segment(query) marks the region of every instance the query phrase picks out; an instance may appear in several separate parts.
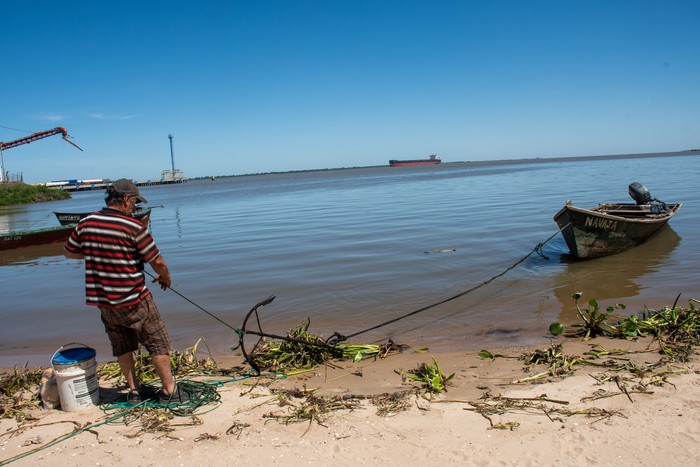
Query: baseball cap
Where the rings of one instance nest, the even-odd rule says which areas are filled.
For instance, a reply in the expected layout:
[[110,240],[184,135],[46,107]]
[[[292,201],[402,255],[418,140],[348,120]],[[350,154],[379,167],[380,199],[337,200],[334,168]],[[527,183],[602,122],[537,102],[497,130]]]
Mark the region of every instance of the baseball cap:
[[113,182],[112,187],[118,193],[126,195],[127,194],[134,196],[138,202],[149,203],[140,193],[138,189],[134,183],[130,180],[126,179],[120,179]]

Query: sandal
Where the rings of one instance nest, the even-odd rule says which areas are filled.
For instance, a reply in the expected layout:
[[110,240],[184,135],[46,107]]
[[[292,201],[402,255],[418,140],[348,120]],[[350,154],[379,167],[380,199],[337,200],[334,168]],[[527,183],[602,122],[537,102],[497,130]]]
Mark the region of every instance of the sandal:
[[141,403],[142,401],[140,394],[138,390],[139,389],[131,389],[128,394],[127,397],[127,402],[131,405],[137,405]]
[[163,405],[177,405],[187,403],[190,399],[189,394],[184,390],[176,385],[175,390],[172,394],[166,394],[161,392],[159,399],[159,403]]

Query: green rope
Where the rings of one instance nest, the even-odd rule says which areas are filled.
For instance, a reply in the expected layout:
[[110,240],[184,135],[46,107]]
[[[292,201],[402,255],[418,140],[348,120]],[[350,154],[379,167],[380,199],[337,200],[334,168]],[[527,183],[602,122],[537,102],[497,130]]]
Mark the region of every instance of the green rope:
[[[161,409],[168,410],[176,416],[191,416],[201,407],[213,404],[216,405],[211,410],[197,412],[200,415],[215,410],[219,405],[222,398],[215,387],[231,382],[249,378],[251,376],[246,374],[243,378],[231,379],[226,381],[213,383],[188,380],[181,380],[177,381],[178,388],[188,394],[190,398],[187,402],[180,404],[162,404],[153,398],[147,399],[138,404],[134,405],[124,402],[119,402],[101,405],[100,407],[108,416],[105,420],[86,426],[35,449],[0,462],[1,467],[39,452],[71,438],[81,433],[103,425],[113,424],[118,420],[132,414],[135,409],[140,409],[143,413],[147,409]],[[158,393],[154,386],[145,385],[148,391],[154,396]],[[111,411],[117,411],[111,415]]]
[[128,412],[120,412],[101,422],[95,423],[78,429],[73,432],[58,438],[42,446],[11,458],[0,461],[0,467],[6,465],[34,454],[67,440],[77,435],[103,425],[110,423],[119,418],[123,417]]
[[177,416],[188,416],[192,415],[200,408],[207,405],[214,404],[219,405],[221,397],[217,390],[217,385],[207,382],[188,380],[179,380],[177,383],[178,390],[186,393],[189,397],[188,401],[181,403],[170,403],[162,404],[156,398],[157,391],[154,386],[144,385],[145,392],[153,394],[138,404],[133,405],[128,402],[124,401],[101,405],[102,410],[106,413],[115,410],[119,411],[124,410],[131,410],[135,408],[144,408],[165,409]]

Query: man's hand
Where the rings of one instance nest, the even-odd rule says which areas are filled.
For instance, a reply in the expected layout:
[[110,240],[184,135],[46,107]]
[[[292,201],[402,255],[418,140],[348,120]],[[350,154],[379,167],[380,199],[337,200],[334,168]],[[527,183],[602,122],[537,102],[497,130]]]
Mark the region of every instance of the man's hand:
[[171,286],[171,276],[168,268],[166,264],[161,255],[159,255],[149,263],[154,270],[158,275],[158,276],[153,279],[153,282],[158,282],[161,288],[161,289],[165,290]]
[[171,286],[171,280],[170,276],[164,277],[163,276],[159,275],[153,279],[152,283],[158,282],[162,290],[165,290]]

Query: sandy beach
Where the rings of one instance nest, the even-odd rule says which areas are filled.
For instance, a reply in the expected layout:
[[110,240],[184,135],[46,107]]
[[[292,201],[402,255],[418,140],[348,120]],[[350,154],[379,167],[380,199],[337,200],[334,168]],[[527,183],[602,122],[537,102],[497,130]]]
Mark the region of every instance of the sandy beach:
[[[296,376],[275,379],[270,373],[257,377],[243,377],[248,370],[240,356],[217,362],[221,368],[239,368],[229,377],[202,376],[193,379],[210,382],[218,381],[219,402],[199,407],[194,413],[156,419],[138,408],[122,413],[97,406],[78,412],[32,410],[36,419],[19,424],[11,419],[0,420],[0,465],[128,465],[151,466],[220,465],[298,465],[331,462],[335,465],[660,465],[696,465],[700,457],[700,367],[695,356],[685,362],[661,357],[657,342],[599,338],[587,341],[568,337],[537,348],[488,349],[496,358],[484,359],[473,353],[439,353],[407,351],[381,359],[336,362]],[[553,348],[559,342],[563,355],[580,357],[601,366],[577,363],[570,374],[536,376],[547,371],[548,365],[533,365],[528,372],[522,356]],[[407,371],[435,358],[446,375],[455,373],[445,392],[430,397],[417,382],[404,381]],[[109,381],[100,380],[101,403],[114,402],[124,393]],[[596,358],[590,351],[603,353]]]

